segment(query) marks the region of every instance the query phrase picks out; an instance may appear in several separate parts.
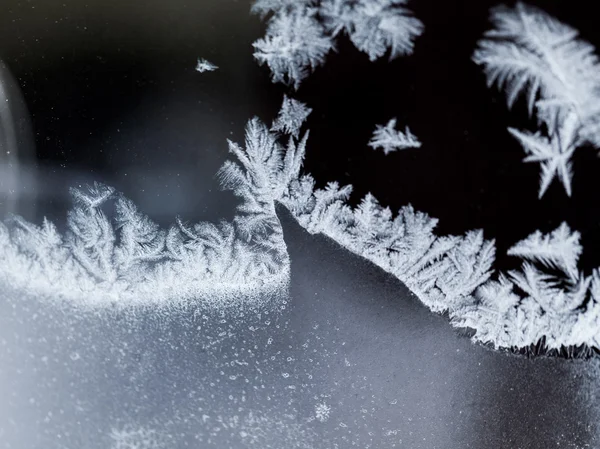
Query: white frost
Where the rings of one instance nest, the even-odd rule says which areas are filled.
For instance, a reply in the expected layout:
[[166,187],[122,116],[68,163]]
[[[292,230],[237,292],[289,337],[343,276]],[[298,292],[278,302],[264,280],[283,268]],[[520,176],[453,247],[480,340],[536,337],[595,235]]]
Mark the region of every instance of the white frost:
[[[568,351],[579,347],[600,348],[600,269],[587,278],[579,274],[578,261],[582,250],[579,233],[573,231],[564,223],[548,235],[537,232],[513,246],[508,253],[526,260],[521,270],[498,275],[497,279],[492,280],[495,251],[494,242],[484,240],[482,231],[471,231],[462,236],[437,236],[433,233],[437,220],[414,210],[410,205],[402,207],[395,216],[389,208],[382,207],[373,195],[367,194],[357,207],[350,207],[348,200],[352,188],[332,182],[322,189],[316,188],[314,178],[300,172],[306,141],[306,134],[301,145],[292,147],[293,170],[284,169],[290,182],[280,201],[287,207],[302,226],[312,233],[323,233],[351,251],[364,257],[400,279],[433,311],[449,313],[455,326],[475,329],[474,341],[492,344],[497,348],[523,349],[541,345],[545,350]],[[544,272],[544,268],[559,270],[560,276]]]
[[[566,348],[575,348],[585,346],[589,348],[600,348],[600,273],[597,269],[588,278],[578,274],[577,265],[582,248],[579,243],[579,233],[573,231],[564,223],[551,233],[545,235],[537,231],[511,248],[508,253],[525,260],[520,270],[509,271],[508,275],[501,274],[498,280],[488,282],[476,291],[474,303],[453,311],[452,318],[455,324],[475,329],[474,340],[490,344],[497,348],[528,348],[543,343],[543,350],[562,351]],[[558,274],[544,272],[544,268],[558,269]]]
[[214,71],[218,69],[218,66],[205,59],[201,58],[197,59],[197,64],[195,70],[201,73],[207,72]]
[[284,99],[278,115],[271,128],[272,131],[281,132],[293,136],[294,138],[298,138],[300,130],[312,110],[303,103],[294,99],[288,97],[284,94]]
[[270,15],[265,37],[254,42],[255,51],[254,56],[260,64],[267,64],[271,70],[273,81],[291,84],[297,89],[302,81],[317,67],[323,64],[328,53],[335,48],[335,40],[339,34],[346,33],[356,48],[367,54],[371,61],[378,59],[389,51],[389,60],[412,53],[415,39],[423,32],[423,25],[405,6],[408,0],[256,0],[251,11],[264,17]]
[[388,153],[409,148],[419,148],[421,144],[417,137],[413,135],[407,126],[404,132],[396,130],[396,119],[394,118],[389,121],[386,126],[377,125],[372,137],[368,145],[374,149],[382,149],[387,156]]
[[502,6],[493,9],[490,17],[496,27],[486,33],[473,57],[474,61],[483,67],[490,86],[494,84],[505,90],[509,107],[513,105],[520,95],[525,95],[530,115],[535,113],[543,131],[534,134],[510,129],[511,133],[520,141],[528,155],[525,161],[541,163],[540,197],[544,194],[551,181],[557,176],[562,183],[567,194],[571,195],[571,156],[575,149],[586,144],[600,147],[600,64],[593,45],[578,38],[578,31],[550,16],[540,9],[520,3],[513,8]]
[[315,406],[315,417],[318,421],[322,422],[326,422],[329,418],[331,407],[325,403],[320,403]]
[[161,441],[161,435],[156,431],[152,429],[141,427],[140,428],[126,427],[127,428],[120,429],[112,428],[110,435],[112,442],[110,449],[168,449]]
[[45,219],[40,227],[17,216],[0,225],[0,284],[10,289],[37,296],[70,301],[77,306],[126,306],[149,303],[164,305],[199,299],[224,306],[234,298],[258,298],[286,287],[289,279],[289,259],[280,223],[275,213],[274,202],[285,188],[286,174],[280,168],[296,164],[274,140],[267,128],[255,119],[249,122],[247,130],[247,145],[245,149],[230,142],[230,149],[239,160],[239,164],[230,161],[225,163],[220,173],[223,186],[242,198],[238,213],[233,222],[187,224],[178,219],[169,229],[163,229],[138,210],[133,202],[110,187],[97,183],[86,188],[70,189],[75,203],[68,215],[66,234],[61,235],[50,221]]
[[[347,204],[352,188],[332,182],[318,189],[312,176],[301,172],[309,132],[297,138],[284,133],[298,134],[302,120],[274,131],[255,117],[247,123],[244,147],[229,141],[229,149],[236,159],[226,162],[219,172],[220,183],[242,199],[233,222],[187,224],[178,219],[168,230],[162,230],[128,200],[109,187],[98,184],[86,189],[72,189],[75,205],[68,215],[68,231],[63,237],[47,219],[38,227],[17,216],[0,226],[0,284],[38,295],[52,295],[84,305],[128,304],[151,301],[159,304],[210,296],[225,299],[230,292],[261,293],[282,288],[289,280],[289,258],[274,203],[284,205],[309,233],[323,233],[356,254],[361,255],[401,280],[434,312],[448,312],[454,325],[475,329],[474,340],[502,348],[526,348],[540,344],[551,350],[580,347],[598,348],[600,335],[600,269],[586,277],[579,273],[580,235],[564,224],[546,236],[539,231],[513,246],[508,253],[525,260],[521,268],[491,279],[495,252],[494,241],[486,241],[480,229],[461,236],[438,236],[433,233],[438,221],[406,205],[395,214],[368,193],[355,208]],[[113,201],[116,216],[111,220],[103,207]]]

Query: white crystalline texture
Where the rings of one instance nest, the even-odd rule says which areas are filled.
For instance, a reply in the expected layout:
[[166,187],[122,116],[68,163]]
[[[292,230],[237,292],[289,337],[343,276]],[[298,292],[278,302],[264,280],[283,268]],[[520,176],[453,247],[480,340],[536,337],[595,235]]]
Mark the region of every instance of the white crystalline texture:
[[357,207],[353,208],[346,203],[353,187],[349,186],[340,187],[336,182],[331,182],[323,189],[316,189],[314,179],[309,174],[301,175],[300,170],[304,155],[306,139],[306,134],[299,146],[291,146],[294,169],[283,168],[287,184],[279,201],[289,209],[301,225],[312,233],[323,233],[351,251],[364,257],[396,276],[414,291],[422,301],[435,311],[449,310],[469,299],[472,292],[490,277],[495,251],[493,242],[484,241],[482,231],[473,231],[463,236],[437,237],[433,232],[437,221],[420,212],[415,212],[411,205],[403,207],[395,217],[389,209],[381,207],[373,195],[367,195]]
[[[323,233],[351,251],[364,257],[400,279],[432,310],[438,312],[448,311],[455,326],[473,328],[475,341],[490,344],[497,348],[524,349],[542,343],[547,350],[581,347],[599,348],[600,328],[600,274],[598,270],[587,278],[579,274],[578,263],[582,249],[579,232],[574,232],[564,223],[548,235],[537,232],[513,246],[508,253],[526,260],[521,270],[500,274],[496,280],[491,279],[495,254],[494,242],[484,240],[482,231],[471,231],[462,236],[437,237],[433,231],[438,221],[408,206],[402,207],[396,215],[380,205],[373,195],[367,194],[356,208],[349,206],[348,201],[352,188],[331,182],[322,189],[315,188],[315,180],[309,175],[301,175],[300,171],[305,145],[294,147],[293,157],[296,161],[288,186],[280,200],[292,213],[303,227],[312,233]],[[544,273],[543,268],[558,271],[560,276]]]
[[285,10],[277,13],[270,19],[265,37],[260,39],[253,43],[255,49],[254,56],[260,65],[267,64],[272,74],[272,82],[280,82],[292,85],[297,89],[302,81],[318,66],[323,64],[326,56],[333,47],[333,42],[315,16],[315,10],[298,8],[289,11]]
[[342,31],[346,33],[356,48],[368,55],[371,61],[375,61],[384,55],[389,50],[391,60],[403,55],[411,54],[414,47],[414,41],[423,31],[423,24],[404,6],[408,0],[326,0],[321,3],[321,14],[330,32],[335,35]]
[[[525,348],[542,344],[549,350],[578,347],[600,348],[600,270],[587,277],[579,273],[580,236],[564,223],[550,234],[534,233],[511,248],[508,253],[525,260],[521,268],[491,279],[495,252],[494,241],[485,241],[482,231],[471,231],[461,236],[435,236],[437,220],[406,205],[395,214],[369,193],[355,208],[347,204],[353,187],[331,182],[323,188],[316,188],[314,178],[301,172],[309,132],[299,138],[289,135],[286,145],[282,141],[286,134],[299,134],[302,119],[275,132],[255,117],[247,123],[244,147],[229,141],[229,149],[236,159],[225,163],[219,172],[221,184],[242,199],[233,222],[186,224],[179,219],[167,230],[163,230],[136,209],[135,205],[111,188],[98,184],[86,189],[72,189],[76,204],[69,213],[68,230],[63,237],[47,219],[38,227],[17,216],[0,226],[0,283],[11,288],[40,295],[52,295],[86,305],[126,304],[151,301],[163,303],[210,296],[222,298],[230,291],[259,292],[279,288],[289,280],[289,260],[282,229],[275,212],[275,202],[283,204],[309,233],[323,233],[351,251],[366,258],[402,281],[434,312],[448,312],[454,325],[474,329],[474,340],[502,348]],[[109,219],[105,206],[114,202],[114,219]],[[286,116],[286,102],[293,101],[286,98],[280,116]]]
[[578,260],[583,248],[579,243],[580,235],[578,232],[572,232],[567,224],[563,222],[558,228],[548,235],[543,235],[540,231],[536,231],[526,239],[519,242],[510,249],[507,254],[542,263],[547,266],[559,268],[572,280],[577,280],[579,276],[577,266]]
[[[275,213],[274,202],[283,191],[288,178],[299,169],[299,162],[294,157],[295,144],[292,140],[286,153],[267,128],[255,119],[248,123],[246,150],[230,142],[230,149],[239,159],[239,164],[227,162],[220,172],[224,187],[231,188],[242,200],[234,222],[186,224],[179,220],[165,231],[137,209],[134,203],[109,187],[97,183],[87,188],[70,190],[76,204],[68,214],[67,231],[63,237],[51,222],[44,220],[42,226],[37,226],[15,216],[5,224],[0,223],[0,283],[16,290],[40,296],[66,300],[81,306],[127,305],[150,302],[158,305],[201,298],[226,304],[227,297],[238,294],[256,296],[286,287],[289,276],[289,261],[280,223]],[[114,216],[111,220],[106,212],[114,204]]]
[[294,138],[298,138],[302,126],[312,111],[313,110],[305,105],[305,104],[284,95],[283,103],[278,115],[271,128],[272,131],[279,132],[293,136]]
[[409,148],[419,148],[421,144],[417,137],[413,135],[407,126],[404,132],[396,130],[396,119],[391,119],[385,126],[377,125],[372,137],[368,144],[368,145],[374,149],[382,149],[387,156],[388,153]]
[[[513,128],[509,128],[509,132],[519,141],[528,155],[524,160],[526,162],[539,162],[541,166],[539,194],[539,199],[543,196],[553,179],[556,177],[560,180],[568,196],[571,196],[572,169],[571,157],[575,149],[573,142],[573,135],[574,127],[568,125],[573,123],[574,114],[570,114],[566,119],[563,125],[558,131],[558,133],[551,136],[550,138],[543,135],[539,132],[533,133],[526,131],[520,131]],[[570,142],[570,146],[564,146],[562,142]]]
[[322,422],[326,422],[329,418],[330,413],[331,409],[326,403],[320,403],[315,406],[315,417],[318,421]]
[[407,0],[256,0],[252,8],[253,12],[264,17],[270,15],[265,37],[253,43],[256,50],[254,55],[259,63],[268,65],[272,73],[272,81],[290,84],[297,89],[302,81],[317,67],[323,64],[327,55],[335,46],[335,38],[341,33],[347,34],[355,47],[368,55],[371,61],[378,59],[389,51],[389,60],[412,53],[415,39],[423,32],[423,25],[405,6]]
[[112,443],[109,449],[167,449],[161,440],[162,435],[160,435],[156,430],[145,428],[137,428],[127,427],[123,429],[112,429],[110,436]]
[[492,10],[491,19],[496,27],[486,33],[473,57],[476,63],[483,66],[490,86],[494,84],[505,90],[509,107],[513,105],[519,96],[525,96],[530,114],[536,113],[538,121],[542,126],[543,133],[532,134],[511,129],[511,133],[520,141],[528,155],[525,161],[541,163],[540,198],[556,175],[561,182],[569,196],[571,192],[571,156],[574,150],[585,144],[600,147],[600,64],[593,45],[578,38],[578,31],[532,6],[519,3],[513,9],[502,5]]
[[[599,348],[600,330],[600,278],[598,270],[588,277],[581,276],[577,269],[578,260],[582,250],[579,233],[573,231],[564,223],[547,236],[537,231],[511,248],[509,254],[525,259],[521,269],[509,272],[508,276],[500,275],[499,281],[489,281],[475,292],[475,302],[453,312],[453,322],[458,325],[469,327],[475,330],[474,340],[491,344],[497,348],[526,348],[543,343],[545,351],[577,347]],[[544,273],[543,267],[559,270],[559,275]]]
[[201,58],[199,58],[195,69],[200,73],[208,72],[210,71],[214,71],[218,69],[218,66],[205,59]]

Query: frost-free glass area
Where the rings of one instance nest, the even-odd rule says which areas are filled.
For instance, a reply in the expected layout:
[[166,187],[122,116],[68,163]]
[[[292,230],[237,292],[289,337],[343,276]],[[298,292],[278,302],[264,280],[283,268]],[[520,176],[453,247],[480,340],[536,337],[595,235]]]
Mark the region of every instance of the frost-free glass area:
[[598,80],[596,53],[600,40],[586,3],[537,2],[500,6],[495,2],[362,0],[139,2],[4,1],[0,14],[0,448],[335,448],[594,447],[599,442],[596,396],[598,381],[598,217],[590,193],[595,191]]

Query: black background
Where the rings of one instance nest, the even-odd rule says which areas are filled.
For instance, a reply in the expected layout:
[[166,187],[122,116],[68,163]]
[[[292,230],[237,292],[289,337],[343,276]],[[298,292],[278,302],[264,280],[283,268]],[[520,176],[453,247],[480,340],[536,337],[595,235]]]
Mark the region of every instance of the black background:
[[[219,192],[213,175],[227,156],[225,138],[242,141],[244,121],[257,114],[267,121],[275,115],[285,91],[314,108],[308,123],[311,133],[305,166],[321,186],[331,180],[354,184],[353,204],[369,191],[395,210],[407,203],[440,219],[440,233],[461,233],[474,228],[483,228],[487,237],[498,240],[499,268],[515,266],[503,253],[512,244],[536,230],[551,231],[564,220],[583,235],[582,267],[587,271],[599,264],[594,250],[600,243],[598,212],[594,199],[600,162],[594,149],[582,148],[574,154],[573,198],[567,197],[560,183],[555,181],[541,201],[538,197],[539,164],[522,164],[523,150],[506,131],[506,127],[535,127],[522,102],[509,111],[502,93],[486,87],[484,74],[470,59],[478,39],[490,25],[487,19],[493,1],[414,1],[410,6],[425,25],[425,33],[417,39],[414,55],[389,62],[385,58],[373,63],[342,37],[335,52],[295,93],[284,86],[271,84],[268,70],[253,62],[251,43],[264,32],[264,23],[249,13],[250,3],[239,1],[42,1],[4,1],[0,7],[0,57],[17,79],[31,115],[36,145],[35,161],[43,190],[53,190],[49,198],[39,195],[35,220],[46,214],[60,222],[67,206],[59,201],[74,182],[98,180],[116,185],[155,219],[167,223],[177,214],[192,220],[231,213],[232,196]],[[559,19],[579,29],[583,38],[600,46],[600,33],[594,23],[593,7],[588,1],[532,1]],[[366,146],[375,125],[386,121],[396,116],[400,127],[408,125],[423,143],[423,147],[387,155]],[[198,74],[194,69],[196,57],[205,57],[221,67],[217,72]]]

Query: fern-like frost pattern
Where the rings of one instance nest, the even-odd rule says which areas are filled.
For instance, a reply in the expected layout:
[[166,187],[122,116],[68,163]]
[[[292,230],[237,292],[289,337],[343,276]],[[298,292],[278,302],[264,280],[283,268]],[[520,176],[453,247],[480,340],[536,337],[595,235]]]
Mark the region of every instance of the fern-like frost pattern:
[[475,341],[506,349],[523,349],[543,345],[545,350],[560,352],[581,348],[600,348],[600,269],[585,277],[577,267],[582,250],[580,235],[564,223],[548,235],[538,231],[513,246],[508,253],[523,260],[521,269],[495,275],[492,267],[495,257],[494,241],[485,240],[481,229],[458,236],[435,236],[437,221],[407,204],[395,214],[368,193],[355,208],[348,204],[352,186],[331,182],[319,189],[312,176],[301,171],[309,133],[300,130],[311,109],[286,96],[279,115],[270,128],[256,117],[247,122],[244,146],[228,141],[229,151],[235,157],[223,165],[218,174],[222,187],[230,190],[241,199],[236,216],[232,222],[186,224],[179,219],[166,231],[139,211],[134,203],[112,188],[101,184],[71,190],[75,205],[68,215],[68,231],[62,236],[48,219],[38,226],[16,216],[0,226],[0,281],[17,290],[45,296],[50,295],[88,305],[147,303],[148,297],[157,304],[199,298],[222,297],[232,292],[255,293],[281,289],[289,281],[289,259],[274,204],[282,203],[308,232],[324,234],[352,252],[368,259],[406,284],[426,306],[436,312],[448,312],[454,325],[473,329]]
[[540,9],[519,2],[513,9],[502,5],[492,10],[491,19],[496,28],[487,32],[480,42],[473,58],[476,63],[483,66],[489,85],[496,85],[506,92],[508,106],[511,107],[520,96],[525,97],[530,115],[535,114],[541,129],[536,132],[509,129],[511,133],[520,143],[527,154],[524,162],[538,162],[541,166],[539,197],[543,196],[552,181],[557,178],[562,184],[567,195],[571,196],[572,167],[571,158],[574,151],[585,144],[600,147],[600,63],[592,45],[578,37],[578,31],[552,17]]
[[218,66],[217,66],[211,62],[203,58],[199,58],[196,65],[195,70],[201,73],[214,71],[218,69]]
[[382,149],[385,155],[389,154],[389,153],[410,148],[421,148],[421,143],[415,135],[411,133],[410,129],[407,126],[404,132],[396,129],[396,119],[390,119],[388,123],[385,126],[377,125],[372,137],[368,144],[372,149]]
[[521,269],[499,275],[497,280],[490,281],[476,290],[474,303],[454,312],[452,317],[455,324],[475,329],[474,340],[492,345],[496,348],[515,348],[519,349],[538,348],[540,352],[553,352],[571,355],[577,350],[589,351],[593,348],[600,348],[600,270],[596,269],[591,275],[585,276],[578,271],[577,264],[582,250],[579,233],[573,231],[565,223],[549,234],[543,234],[537,231],[511,248],[508,253],[523,260]]
[[377,60],[389,52],[389,60],[412,53],[415,39],[423,32],[423,24],[405,7],[408,0],[256,0],[252,7],[253,12],[263,17],[269,17],[265,36],[254,43],[255,52],[254,57],[261,65],[266,64],[271,71],[273,82],[280,82],[291,85],[297,89],[305,78],[320,65],[324,64],[327,54],[335,48],[335,41],[340,34],[346,34],[357,49],[367,54],[371,61]]

